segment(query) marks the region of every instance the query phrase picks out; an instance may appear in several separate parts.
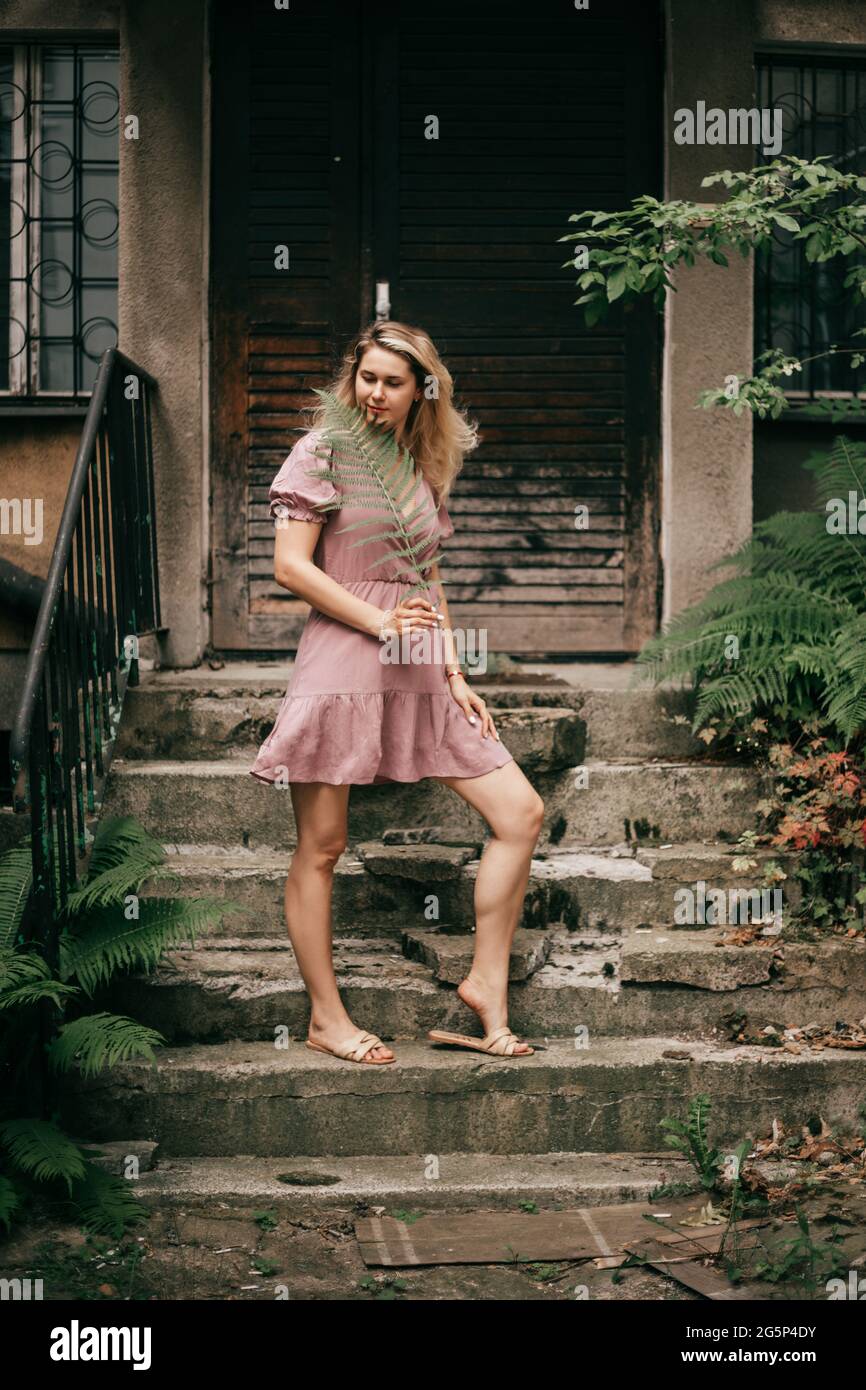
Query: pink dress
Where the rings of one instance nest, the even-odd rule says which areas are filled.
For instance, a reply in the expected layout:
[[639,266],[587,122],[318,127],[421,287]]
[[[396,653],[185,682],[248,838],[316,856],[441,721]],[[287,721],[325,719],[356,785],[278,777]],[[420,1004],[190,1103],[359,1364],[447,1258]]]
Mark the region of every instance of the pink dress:
[[[480,714],[472,725],[454,698],[444,671],[444,648],[438,633],[419,648],[420,634],[413,632],[391,662],[382,659],[386,643],[311,607],[299,644],[292,674],[273,729],[260,748],[249,774],[265,782],[321,782],[340,785],[417,781],[430,776],[476,777],[514,760],[492,733],[482,739]],[[312,561],[350,592],[383,609],[393,608],[412,582],[395,576],[407,570],[401,558],[391,563],[386,556],[399,548],[390,538],[351,548],[352,543],[377,531],[367,510],[350,504],[323,514],[315,512],[316,504],[337,499],[337,491],[328,479],[309,477],[308,470],[326,466],[312,451],[318,435],[312,432],[299,439],[275,477],[269,491],[270,515],[310,521],[322,527]],[[444,504],[437,511],[431,485],[421,477],[411,505],[421,505],[420,488],[430,514],[430,538],[420,555],[425,562],[436,552],[439,538],[450,536],[454,529]],[[365,517],[370,525],[340,535],[341,528]],[[435,584],[420,594],[435,603],[439,594]]]

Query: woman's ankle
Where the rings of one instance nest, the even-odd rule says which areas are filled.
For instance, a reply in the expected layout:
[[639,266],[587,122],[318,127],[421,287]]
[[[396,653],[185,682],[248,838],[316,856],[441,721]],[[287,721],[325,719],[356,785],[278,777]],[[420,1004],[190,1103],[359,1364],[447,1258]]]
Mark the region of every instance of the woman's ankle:
[[308,1028],[310,1032],[326,1032],[339,1029],[347,1032],[351,1030],[353,1026],[351,1019],[346,1015],[323,1015],[310,1016]]

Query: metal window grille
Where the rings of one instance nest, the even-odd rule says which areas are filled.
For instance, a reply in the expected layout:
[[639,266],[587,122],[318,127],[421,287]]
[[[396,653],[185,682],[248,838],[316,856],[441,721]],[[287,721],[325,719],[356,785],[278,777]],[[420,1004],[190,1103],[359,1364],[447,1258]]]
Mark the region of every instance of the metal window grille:
[[119,119],[117,48],[105,44],[29,43],[0,44],[0,320],[7,351],[0,351],[0,397],[15,403],[27,398],[87,399],[104,352],[117,344],[118,151]]
[[[866,387],[866,373],[850,366],[850,355],[843,352],[809,362],[805,360],[834,346],[862,350],[864,339],[852,339],[852,332],[866,325],[864,304],[843,282],[853,263],[851,257],[838,257],[823,263],[807,262],[803,242],[794,242],[790,232],[777,227],[771,248],[756,255],[755,354],[776,347],[803,362],[802,370],[785,379],[786,393],[793,401],[863,392]],[[757,106],[783,111],[783,152],[809,160],[823,154],[842,172],[866,174],[866,59],[805,58],[774,54],[756,59]],[[769,162],[771,156],[760,156],[760,162]]]

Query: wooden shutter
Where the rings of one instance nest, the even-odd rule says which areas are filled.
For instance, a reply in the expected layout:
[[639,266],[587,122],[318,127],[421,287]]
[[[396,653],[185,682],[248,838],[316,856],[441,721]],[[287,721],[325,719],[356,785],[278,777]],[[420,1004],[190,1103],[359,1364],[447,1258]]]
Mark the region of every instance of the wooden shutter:
[[[447,544],[446,578],[452,611],[462,625],[487,628],[490,645],[509,652],[620,652],[635,649],[657,626],[656,420],[658,338],[654,311],[647,304],[586,330],[574,270],[562,269],[575,244],[558,242],[573,211],[623,208],[637,193],[655,191],[660,132],[656,97],[659,59],[656,6],[601,3],[579,12],[569,0],[487,4],[480,0],[443,0],[435,5],[395,5],[394,37],[387,57],[398,78],[379,110],[380,130],[399,129],[399,149],[379,197],[392,203],[379,217],[400,231],[381,247],[378,274],[391,281],[392,316],[425,326],[446,358],[460,396],[480,423],[484,444],[468,458],[452,498],[456,534]],[[574,507],[583,502],[591,509],[589,530],[575,530]],[[425,139],[425,123],[432,114],[439,120],[439,139]]]
[[[525,653],[633,653],[658,624],[658,325],[653,308],[643,303],[588,331],[576,306],[576,272],[562,268],[575,246],[558,242],[573,211],[624,207],[636,193],[657,189],[660,132],[658,6],[609,0],[577,11],[571,0],[483,1],[293,0],[288,11],[216,0],[214,32],[213,279],[213,644],[218,648],[286,649],[296,646],[307,609],[273,582],[273,526],[267,515],[267,486],[296,438],[297,410],[329,376],[348,338],[372,318],[375,281],[389,281],[393,315],[428,329],[455,375],[458,396],[479,420],[484,443],[467,461],[450,503],[456,527],[443,568],[455,623],[486,628],[490,648]],[[574,506],[590,506],[590,530],[574,529]],[[274,269],[274,246],[289,246],[290,271]],[[439,117],[439,140],[423,138],[429,115]]]
[[[324,0],[293,0],[288,10],[219,0],[215,8],[214,67],[213,233],[214,343],[211,394],[214,405],[213,581],[214,646],[286,649],[297,645],[308,605],[288,598],[273,580],[274,530],[266,499],[269,485],[298,436],[298,410],[331,375],[340,346],[358,327],[360,294],[359,119],[358,4]],[[289,269],[274,268],[275,246],[288,247]]]

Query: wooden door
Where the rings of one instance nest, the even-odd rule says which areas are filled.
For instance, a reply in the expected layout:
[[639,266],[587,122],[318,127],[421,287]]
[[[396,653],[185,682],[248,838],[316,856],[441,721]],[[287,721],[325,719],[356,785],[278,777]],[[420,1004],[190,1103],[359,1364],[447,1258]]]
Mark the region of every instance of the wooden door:
[[[273,526],[267,516],[267,487],[293,442],[297,408],[312,386],[323,385],[350,335],[374,318],[375,283],[388,282],[392,315],[430,331],[453,373],[459,398],[481,425],[482,446],[468,458],[449,505],[457,530],[447,544],[443,574],[455,623],[487,630],[488,649],[527,655],[634,652],[659,625],[657,317],[647,303],[586,330],[572,270],[563,268],[575,245],[558,242],[573,211],[622,208],[639,192],[658,192],[660,150],[658,9],[602,0],[579,12],[569,0],[540,0],[530,8],[516,1],[438,0],[434,7],[411,0],[292,0],[289,11],[217,5],[214,75],[213,377],[214,423],[214,644],[216,648],[293,649],[307,609],[272,582]],[[273,247],[288,245],[290,270],[273,269]],[[574,528],[577,505],[589,506],[589,529]]]
[[360,4],[333,0],[292,0],[289,9],[277,11],[272,4],[218,0],[214,7],[213,60],[212,247],[212,603],[214,649],[284,650],[296,647],[308,608],[273,582],[274,532],[267,505],[268,486],[297,438],[298,410],[314,386],[325,386],[345,342],[362,322],[360,159],[361,64],[359,58]]

